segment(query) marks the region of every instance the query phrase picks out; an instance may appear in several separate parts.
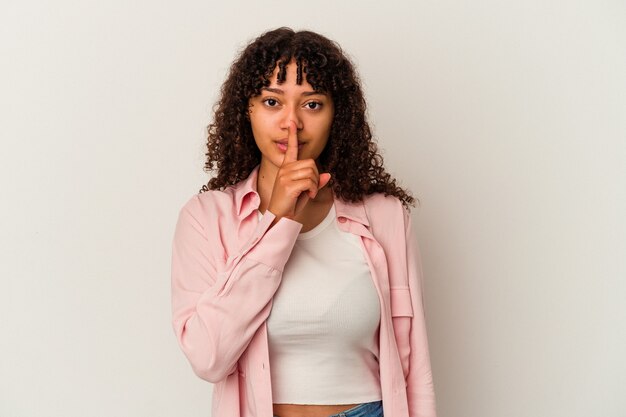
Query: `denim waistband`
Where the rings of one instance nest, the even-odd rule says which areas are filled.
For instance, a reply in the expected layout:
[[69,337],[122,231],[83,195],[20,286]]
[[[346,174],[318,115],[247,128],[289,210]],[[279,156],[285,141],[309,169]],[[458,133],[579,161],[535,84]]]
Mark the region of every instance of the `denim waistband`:
[[367,403],[363,403],[354,407],[331,416],[329,417],[383,417],[382,400]]
[[382,400],[371,402],[363,403],[351,408],[330,416],[328,417],[383,417]]

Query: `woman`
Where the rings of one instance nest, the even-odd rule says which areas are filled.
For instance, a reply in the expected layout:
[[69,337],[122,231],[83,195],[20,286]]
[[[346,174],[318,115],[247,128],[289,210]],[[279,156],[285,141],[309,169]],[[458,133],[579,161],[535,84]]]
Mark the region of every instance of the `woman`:
[[209,129],[205,169],[217,173],[180,211],[173,242],[172,273],[173,326],[180,345],[198,377],[214,383],[212,416],[308,417],[347,416],[435,417],[435,407],[421,290],[421,268],[407,209],[414,199],[385,171],[366,120],[363,94],[353,66],[335,43],[316,33],[282,28],[264,33],[245,48],[232,65]]

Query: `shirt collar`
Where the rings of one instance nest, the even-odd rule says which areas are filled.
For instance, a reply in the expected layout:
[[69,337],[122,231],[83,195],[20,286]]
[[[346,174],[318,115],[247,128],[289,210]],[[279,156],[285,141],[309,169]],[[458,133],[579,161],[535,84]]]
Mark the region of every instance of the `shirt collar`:
[[260,198],[257,191],[257,183],[258,173],[260,165],[257,165],[252,171],[246,179],[241,181],[234,186],[234,193],[238,217],[246,217],[254,210],[258,209],[260,202]]
[[[237,213],[240,218],[245,218],[254,210],[258,209],[260,205],[260,198],[257,191],[257,181],[260,165],[257,165],[252,171],[247,179],[243,180],[234,186],[234,191]],[[345,201],[335,196],[334,199],[335,209],[337,218],[343,217],[360,223],[366,226],[370,226],[365,209],[363,201],[357,202],[351,202]]]
[[348,202],[336,197],[334,199],[336,215],[338,217],[344,217],[349,219],[360,223],[366,226],[369,226],[369,221],[365,209],[363,201],[355,202]]

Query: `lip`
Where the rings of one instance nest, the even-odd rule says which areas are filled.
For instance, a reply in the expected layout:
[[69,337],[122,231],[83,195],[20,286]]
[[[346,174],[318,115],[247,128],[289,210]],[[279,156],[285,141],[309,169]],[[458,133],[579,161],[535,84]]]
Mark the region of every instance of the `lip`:
[[[287,144],[288,142],[287,140],[283,140],[281,141],[277,141],[275,142],[279,150],[283,151],[281,152],[286,152],[287,148]],[[302,147],[305,143],[303,142],[298,142],[298,149],[301,149]]]

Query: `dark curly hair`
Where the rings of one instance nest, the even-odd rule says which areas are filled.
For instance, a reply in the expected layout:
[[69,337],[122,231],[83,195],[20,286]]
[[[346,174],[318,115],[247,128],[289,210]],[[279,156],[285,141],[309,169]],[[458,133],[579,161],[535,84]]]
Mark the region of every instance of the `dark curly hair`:
[[278,83],[285,81],[286,65],[293,59],[297,64],[297,83],[301,84],[304,72],[307,81],[315,90],[329,94],[333,101],[335,112],[327,144],[319,157],[321,172],[331,172],[331,179],[328,185],[336,196],[351,202],[361,201],[364,196],[379,192],[397,197],[408,210],[410,205],[415,205],[415,199],[409,193],[396,184],[396,180],[383,168],[383,157],[379,154],[366,118],[366,105],[359,79],[353,65],[336,43],[319,34],[309,31],[296,31],[284,27],[263,33],[246,47],[232,64],[228,76],[221,89],[221,98],[214,107],[214,121],[208,127],[208,133],[205,172],[216,171],[216,176],[209,180],[199,192],[224,188],[245,179],[261,161],[261,154],[254,139],[248,113],[249,99],[260,94],[261,88],[269,86],[274,69],[279,66]]

